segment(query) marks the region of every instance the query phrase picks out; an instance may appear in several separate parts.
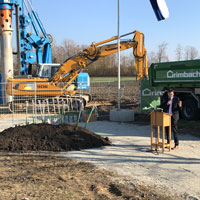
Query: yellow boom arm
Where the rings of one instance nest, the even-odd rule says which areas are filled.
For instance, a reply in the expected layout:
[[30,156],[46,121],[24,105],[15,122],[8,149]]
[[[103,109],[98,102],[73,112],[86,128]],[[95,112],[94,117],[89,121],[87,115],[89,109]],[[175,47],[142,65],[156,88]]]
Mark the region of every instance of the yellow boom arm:
[[[63,63],[57,72],[52,79],[53,82],[64,82],[66,83],[63,89],[64,89],[76,78],[77,78],[78,74],[85,69],[88,65],[102,57],[104,57],[112,54],[117,52],[118,48],[117,44],[105,44],[118,39],[118,37],[116,36],[109,39],[96,43],[92,43],[88,48],[88,49],[83,50],[83,52],[68,59]],[[125,49],[133,48],[133,52],[135,59],[136,68],[137,76],[138,79],[142,79],[143,77],[148,75],[146,50],[144,46],[144,34],[138,31],[135,31],[130,33],[120,36],[120,38],[131,34],[135,34],[133,39],[120,42],[120,51],[127,50]]]

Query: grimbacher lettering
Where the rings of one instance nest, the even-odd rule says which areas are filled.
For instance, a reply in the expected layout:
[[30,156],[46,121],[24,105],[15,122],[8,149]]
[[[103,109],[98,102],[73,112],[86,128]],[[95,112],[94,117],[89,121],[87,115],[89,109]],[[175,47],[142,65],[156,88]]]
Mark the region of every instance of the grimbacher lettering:
[[167,78],[199,78],[200,76],[200,72],[199,71],[193,72],[185,72],[185,71],[181,73],[179,72],[174,72],[171,70],[170,69],[167,73]]
[[165,91],[154,91],[156,90],[153,91],[148,88],[146,88],[142,90],[142,96],[162,96],[164,92]]

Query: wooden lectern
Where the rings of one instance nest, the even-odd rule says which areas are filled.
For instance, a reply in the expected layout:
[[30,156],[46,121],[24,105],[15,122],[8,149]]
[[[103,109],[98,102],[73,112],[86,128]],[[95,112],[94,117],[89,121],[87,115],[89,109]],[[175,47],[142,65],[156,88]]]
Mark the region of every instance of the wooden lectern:
[[[155,112],[151,112],[151,150],[153,150],[153,147],[156,146],[156,149],[159,149],[159,147],[162,147],[162,151],[164,154],[164,150],[166,146],[171,152],[171,114],[166,113],[162,112],[154,111]],[[169,126],[169,144],[165,143],[165,127],[166,127]],[[153,127],[156,126],[157,130],[157,134],[156,141],[153,141]],[[160,142],[160,127],[162,127],[162,142]]]

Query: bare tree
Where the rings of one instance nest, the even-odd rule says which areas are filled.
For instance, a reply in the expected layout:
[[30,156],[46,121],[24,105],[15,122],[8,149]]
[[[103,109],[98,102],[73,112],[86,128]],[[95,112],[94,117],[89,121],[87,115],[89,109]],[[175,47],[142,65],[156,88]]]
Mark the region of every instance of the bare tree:
[[51,45],[52,55],[52,62],[55,63],[61,63],[63,60],[63,47],[59,45],[58,46],[55,39],[53,39],[53,41]]
[[61,63],[65,61],[68,58],[72,56],[77,54],[87,47],[86,45],[80,45],[76,44],[73,40],[68,39],[64,39],[66,40],[63,40],[62,45],[57,45],[55,39],[54,42],[52,44],[52,54],[53,62],[56,63]]
[[[61,63],[65,61],[66,59],[83,51],[83,49],[85,49],[89,47],[85,45],[79,45],[75,42],[74,41],[69,39],[65,39],[62,43],[62,45],[57,45],[55,39],[52,45],[52,52],[53,62],[56,63]],[[116,54],[113,54],[99,59],[93,63],[86,69],[91,76],[117,76],[117,63]],[[135,74],[135,66],[134,61],[133,54],[129,55],[125,54],[124,56],[122,55],[121,63],[122,67],[122,75],[125,76],[131,76]]]
[[191,47],[190,52],[190,59],[192,60],[197,58],[198,56],[198,51],[195,47]]
[[147,57],[148,59],[148,67],[153,63],[159,62],[158,61],[158,59],[155,52],[154,51],[150,51],[152,52],[148,53]]
[[182,59],[183,49],[181,45],[179,44],[178,44],[175,51],[176,53],[176,60],[179,61]]
[[116,76],[117,74],[117,69],[115,59],[116,61],[116,55],[114,54],[107,56],[99,59],[93,63],[89,66],[88,71],[91,76]]
[[80,46],[76,44],[73,40],[69,39],[65,39],[62,43],[63,48],[64,52],[64,54],[66,57],[67,58],[72,56],[78,53],[80,49],[79,47]]
[[185,49],[185,59],[188,60],[192,60],[197,58],[198,56],[198,51],[195,47],[189,46],[188,45]]
[[187,48],[186,46],[184,52],[185,60],[189,60],[189,55],[190,53],[189,52],[190,50],[188,45]]
[[128,56],[124,55],[122,55],[121,58],[121,74],[122,76],[126,76],[128,73],[128,65],[129,67],[128,60]]
[[157,58],[159,63],[162,61],[168,61],[169,60],[168,57],[166,53],[167,45],[169,45],[165,42],[161,43],[163,44],[158,45],[158,47]]

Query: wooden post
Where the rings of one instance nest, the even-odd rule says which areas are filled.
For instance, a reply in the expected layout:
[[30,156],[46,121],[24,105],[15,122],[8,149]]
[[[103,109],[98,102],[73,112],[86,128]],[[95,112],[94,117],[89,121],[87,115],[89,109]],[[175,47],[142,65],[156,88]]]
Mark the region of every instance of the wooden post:
[[162,126],[162,151],[164,154],[165,146],[165,128],[166,127]]
[[151,126],[151,149],[153,152],[153,144],[152,146],[153,142],[153,126]]
[[157,141],[158,145],[157,149],[159,150],[159,149],[160,145],[159,147],[160,139],[160,126],[157,126]]

